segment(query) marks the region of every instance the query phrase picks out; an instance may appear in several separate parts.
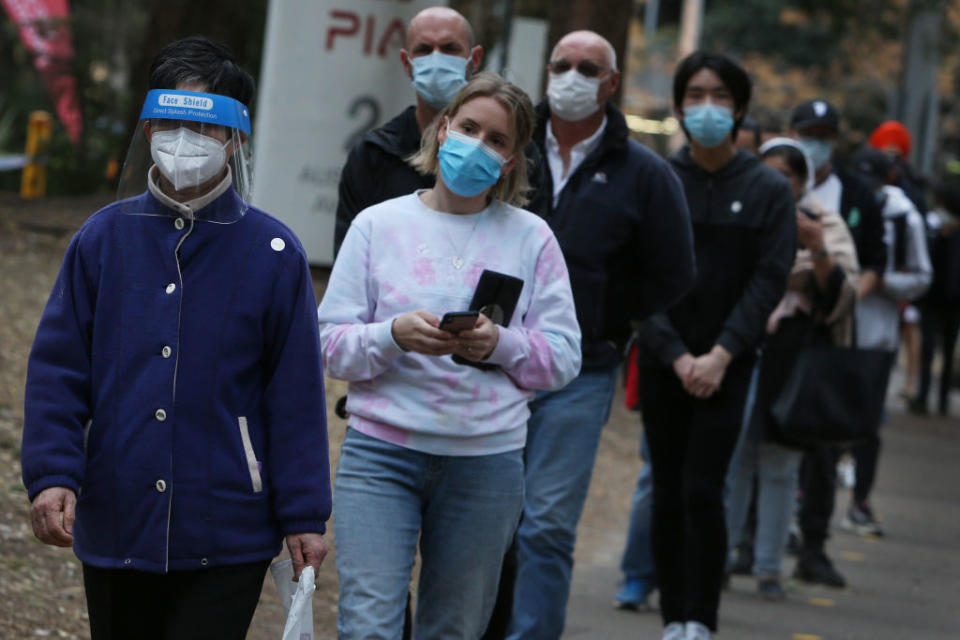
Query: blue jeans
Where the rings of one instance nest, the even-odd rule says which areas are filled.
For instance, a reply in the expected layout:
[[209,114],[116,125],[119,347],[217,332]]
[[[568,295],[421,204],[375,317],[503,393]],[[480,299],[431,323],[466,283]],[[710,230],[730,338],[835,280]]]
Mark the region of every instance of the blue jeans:
[[795,505],[799,468],[803,452],[771,442],[763,441],[763,435],[750,428],[756,396],[757,374],[755,369],[751,383],[744,414],[744,422],[736,450],[730,464],[726,481],[728,492],[726,503],[726,515],[728,534],[728,547],[731,556],[742,539],[753,490],[753,479],[757,477],[757,528],[754,545],[753,575],[768,577],[779,576]]
[[[745,402],[740,432],[734,452],[730,462],[731,468],[735,464],[750,430],[749,428],[756,402],[759,379],[760,367],[758,362],[752,372]],[[729,469],[724,484],[724,508],[729,513],[730,503],[730,497],[732,492],[733,474]],[[734,547],[742,541],[742,532],[738,540],[733,542]],[[729,528],[729,518],[727,518],[728,526],[728,538],[733,533]],[[749,499],[747,505],[749,510]]]
[[483,632],[494,603],[503,558],[515,531],[523,503],[523,463],[521,450],[486,456],[435,456],[394,445],[350,429],[344,442],[335,482],[334,524],[340,585],[338,637],[389,640],[401,638],[407,594],[419,538],[422,561],[414,622],[415,638],[476,638]]
[[639,474],[635,491],[633,496],[626,545],[622,558],[621,567],[625,578],[643,580],[650,589],[656,585],[654,561],[652,554],[650,525],[652,514],[652,474],[646,437],[645,433],[641,438],[640,456],[644,464]]
[[617,368],[583,372],[568,385],[559,391],[540,393],[532,403],[525,456],[526,464],[526,495],[523,514],[516,540],[517,570],[511,619],[507,634],[508,639],[527,638],[539,640],[558,638],[563,630],[573,564],[576,529],[585,502],[601,431],[609,416],[618,373]]

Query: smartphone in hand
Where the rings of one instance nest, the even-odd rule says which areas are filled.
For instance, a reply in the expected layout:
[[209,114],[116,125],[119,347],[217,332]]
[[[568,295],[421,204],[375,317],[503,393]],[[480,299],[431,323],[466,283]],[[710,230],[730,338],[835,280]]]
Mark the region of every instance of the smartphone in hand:
[[440,322],[439,329],[455,334],[461,331],[473,329],[477,322],[479,315],[479,311],[471,311],[449,312],[445,313]]

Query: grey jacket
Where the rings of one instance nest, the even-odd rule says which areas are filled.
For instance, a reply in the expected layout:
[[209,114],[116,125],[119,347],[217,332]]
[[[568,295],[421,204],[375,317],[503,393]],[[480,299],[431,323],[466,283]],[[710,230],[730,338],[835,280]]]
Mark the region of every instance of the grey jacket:
[[[887,246],[887,262],[881,287],[861,300],[856,311],[857,342],[859,347],[894,351],[898,348],[899,328],[898,303],[912,301],[922,296],[931,284],[933,272],[926,243],[924,222],[921,215],[900,187],[887,185],[882,188],[886,198],[883,211],[884,219],[884,239]],[[896,265],[897,243],[905,244],[901,249],[903,257],[902,264]],[[902,235],[896,231],[899,224],[903,230]]]

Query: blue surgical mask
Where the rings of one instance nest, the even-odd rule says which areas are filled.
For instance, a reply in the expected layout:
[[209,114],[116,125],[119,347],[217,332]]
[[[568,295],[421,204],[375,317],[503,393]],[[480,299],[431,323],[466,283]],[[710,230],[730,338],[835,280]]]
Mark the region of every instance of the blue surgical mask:
[[709,102],[691,105],[684,108],[684,126],[692,138],[701,145],[709,148],[719,146],[730,133],[734,125],[733,112],[729,107],[715,105]]
[[480,194],[498,181],[502,167],[507,161],[497,152],[486,145],[480,140],[449,129],[448,126],[446,139],[438,153],[438,158],[441,178],[446,186],[454,193],[462,197],[472,197]]
[[823,167],[830,161],[834,147],[833,141],[813,138],[806,138],[800,137],[798,142],[810,157],[815,170],[819,171]]
[[436,109],[443,109],[466,83],[466,71],[468,59],[435,51],[428,55],[411,58],[410,61],[413,68],[413,85],[417,93],[432,107]]

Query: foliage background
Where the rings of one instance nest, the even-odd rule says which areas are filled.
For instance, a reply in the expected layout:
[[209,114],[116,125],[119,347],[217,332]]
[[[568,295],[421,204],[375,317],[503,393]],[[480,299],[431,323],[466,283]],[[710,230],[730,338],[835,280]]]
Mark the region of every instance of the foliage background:
[[[960,166],[960,102],[958,96],[960,64],[960,0],[706,0],[702,47],[728,52],[742,60],[755,79],[754,115],[784,125],[793,106],[803,99],[822,95],[837,104],[845,118],[847,146],[858,144],[877,124],[896,111],[905,39],[911,11],[931,5],[944,13],[940,55],[941,167]],[[205,0],[201,3],[184,0],[72,0],[70,21],[77,55],[73,62],[84,118],[84,137],[78,148],[71,147],[61,127],[56,128],[50,156],[49,193],[76,194],[112,188],[110,183],[124,152],[146,88],[146,72],[152,55],[163,43],[199,32],[226,42],[255,77],[259,75],[268,0]],[[655,119],[670,115],[669,85],[674,63],[682,0],[662,0],[657,36],[647,43],[641,22],[645,5],[644,0],[514,0],[515,15],[544,18],[550,22],[550,41],[573,28],[591,28],[607,36],[615,44],[624,74],[622,104],[627,111]],[[22,153],[27,119],[32,109],[51,109],[50,99],[8,16],[0,13],[0,56],[5,69],[0,75],[0,153]],[[505,1],[453,0],[450,4],[464,13],[475,26],[479,40],[490,53],[502,38]],[[19,172],[0,172],[0,190],[16,190],[19,184]]]

